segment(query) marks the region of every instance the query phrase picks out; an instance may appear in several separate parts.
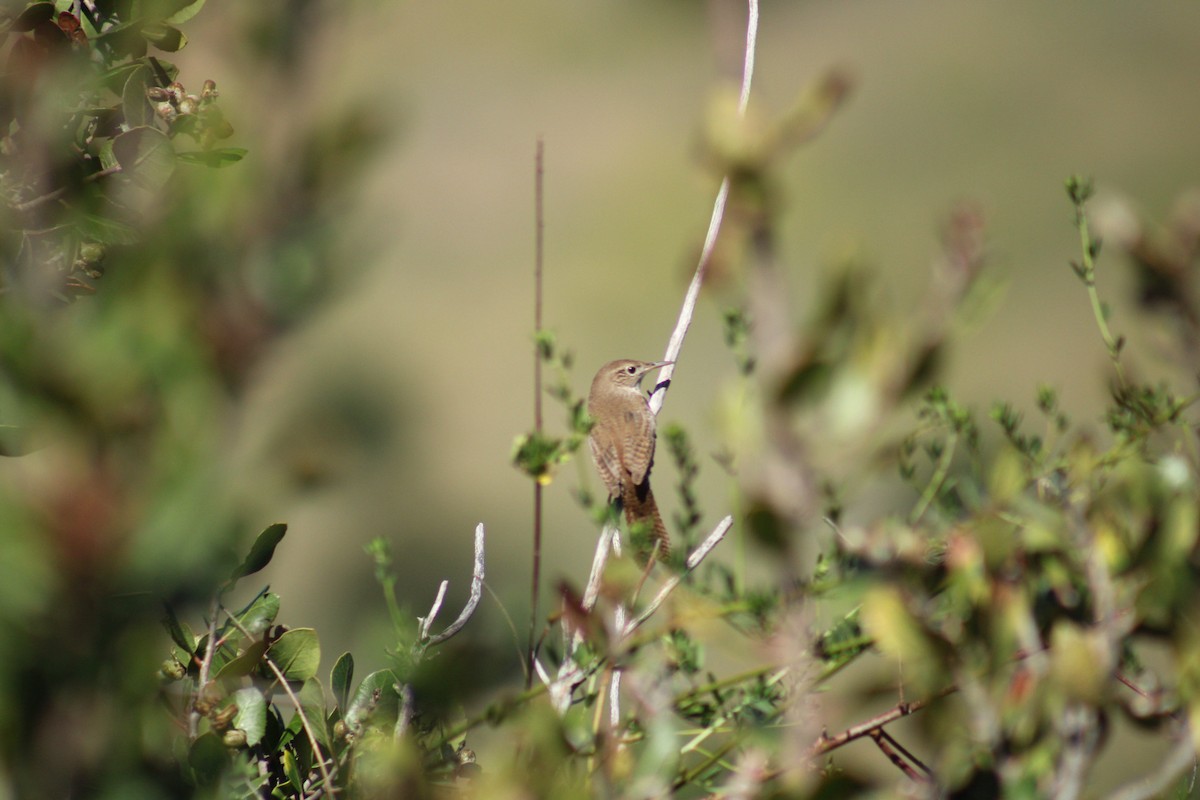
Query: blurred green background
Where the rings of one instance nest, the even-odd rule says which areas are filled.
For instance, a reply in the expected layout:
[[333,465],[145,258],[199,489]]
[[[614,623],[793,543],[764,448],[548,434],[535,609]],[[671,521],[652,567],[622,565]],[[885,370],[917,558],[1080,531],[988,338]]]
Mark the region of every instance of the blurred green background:
[[[291,529],[265,579],[285,598],[281,622],[320,630],[327,660],[351,648],[364,666],[382,658],[383,604],[362,546],[374,536],[388,537],[396,553],[402,599],[424,614],[441,578],[452,582],[444,621],[456,614],[469,583],[472,527],[488,525],[488,582],[523,633],[527,616],[532,487],[508,462],[513,436],[532,428],[533,156],[539,135],[546,146],[546,323],[577,356],[573,385],[584,393],[596,366],[614,357],[656,358],[663,352],[704,232],[716,183],[697,158],[704,110],[714,89],[739,75],[745,8],[740,2],[464,2],[211,5],[187,27],[193,44],[176,58],[185,84],[213,78],[247,160],[214,175],[213,234],[258,216],[292,212],[263,186],[297,166],[306,145],[317,171],[337,171],[349,143],[335,135],[301,146],[302,137],[338,114],[383,139],[352,180],[313,197],[326,248],[316,255],[284,236],[236,256],[259,293],[317,297],[316,312],[269,346],[254,367],[244,402],[231,419],[223,472],[255,530],[278,519]],[[1134,7],[1117,2],[863,2],[765,2],[753,100],[768,117],[786,110],[806,85],[832,66],[853,74],[856,89],[824,134],[786,160],[782,254],[800,307],[829,266],[854,261],[876,267],[898,306],[912,303],[927,284],[942,222],[958,201],[977,202],[988,221],[989,271],[1007,287],[999,303],[952,350],[945,379],[954,393],[983,411],[994,398],[1031,408],[1037,383],[1054,381],[1067,410],[1086,420],[1104,395],[1104,355],[1084,293],[1067,265],[1079,250],[1061,181],[1076,171],[1096,177],[1099,209],[1127,199],[1135,213],[1157,221],[1198,178],[1200,6],[1182,3]],[[706,529],[730,509],[730,484],[708,455],[722,448],[715,412],[737,369],[721,342],[720,311],[737,303],[736,285],[729,283],[703,297],[661,419],[687,424],[701,456]],[[545,580],[584,581],[596,530],[570,496],[579,481],[598,486],[587,463],[563,470],[547,491]],[[516,659],[514,637],[490,598],[470,629]],[[1116,325],[1140,352],[1153,352],[1153,335],[1130,307],[1117,304]],[[1100,292],[1116,299],[1127,284],[1122,263],[1113,255],[1100,261]],[[262,69],[260,48],[299,27],[283,68]],[[660,455],[655,484],[667,515],[675,508],[673,467]],[[561,410],[550,402],[548,424],[561,430]]]

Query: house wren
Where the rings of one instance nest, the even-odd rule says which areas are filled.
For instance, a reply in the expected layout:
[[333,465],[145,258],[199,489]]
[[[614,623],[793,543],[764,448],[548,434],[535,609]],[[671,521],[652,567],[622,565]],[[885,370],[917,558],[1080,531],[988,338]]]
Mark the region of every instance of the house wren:
[[[586,409],[595,422],[588,439],[596,467],[609,493],[610,501],[620,501],[628,524],[641,523],[647,527],[660,557],[669,553],[669,538],[650,487],[649,475],[653,462],[656,438],[655,417],[639,387],[645,374],[673,362],[649,362],[633,360],[616,360],[602,366],[593,380]],[[640,560],[645,561],[649,555],[639,554]]]

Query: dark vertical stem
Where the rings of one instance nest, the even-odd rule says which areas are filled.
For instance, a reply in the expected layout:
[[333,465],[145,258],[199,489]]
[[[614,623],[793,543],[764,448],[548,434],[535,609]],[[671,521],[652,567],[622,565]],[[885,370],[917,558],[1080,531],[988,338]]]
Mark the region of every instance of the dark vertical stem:
[[[540,336],[542,329],[543,245],[544,222],[543,207],[544,143],[539,136],[536,144],[535,167],[535,346],[534,353],[535,431],[539,438],[543,431],[542,388],[542,358]],[[526,689],[530,688],[534,674],[535,640],[539,599],[542,527],[542,482],[534,480],[533,536],[530,623],[529,628],[528,667],[526,671]]]

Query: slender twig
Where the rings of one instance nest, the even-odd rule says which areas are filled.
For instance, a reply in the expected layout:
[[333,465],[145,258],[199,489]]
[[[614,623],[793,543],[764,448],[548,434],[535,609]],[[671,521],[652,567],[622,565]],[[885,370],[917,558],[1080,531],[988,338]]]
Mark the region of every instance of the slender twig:
[[449,580],[444,580],[440,583],[439,588],[429,614],[425,617],[418,617],[419,629],[418,641],[425,641],[429,639],[429,631],[442,605],[449,584]]
[[400,710],[394,732],[394,739],[399,742],[406,736],[411,725],[414,707],[414,697],[411,685],[396,683],[395,688],[400,698]]
[[315,733],[299,699],[293,691],[281,670],[270,657],[269,653],[265,653],[263,659],[276,678],[279,685],[287,695],[292,703],[311,747],[318,769],[322,776],[324,793],[331,796],[335,793],[332,781],[332,776],[328,769],[325,756],[316,738]]
[[836,736],[830,737],[823,733],[819,739],[809,749],[809,758],[820,756],[839,748],[855,740],[869,735],[894,721],[910,715],[924,708],[934,701],[957,691],[957,687],[951,686],[927,699],[900,704],[874,717],[851,727]]
[[598,597],[601,578],[605,567],[613,538],[616,533],[616,527],[607,524],[603,529],[598,541],[588,581],[584,592],[582,604],[585,611],[590,612],[594,607]]
[[[63,186],[22,203],[14,204],[10,207],[14,212],[23,213],[34,209],[49,202],[59,199],[67,193],[69,187]],[[120,165],[114,165],[90,174],[84,177],[82,182],[87,184],[115,174],[120,174],[123,170]]]
[[619,701],[620,691],[620,686],[622,671],[619,669],[613,669],[609,687],[610,703],[610,724],[614,729],[620,724],[620,705]]
[[196,695],[193,699],[192,706],[189,716],[189,738],[194,741],[198,734],[201,715],[196,706],[196,702],[202,695],[208,683],[212,664],[216,649],[216,640],[217,620],[220,610],[220,593],[215,593],[212,599],[209,612],[209,621],[205,651],[199,666]]
[[731,751],[741,743],[739,737],[731,737],[725,742],[705,760],[692,769],[680,774],[672,784],[672,789],[679,790],[707,772],[713,765],[718,763]]
[[[870,732],[870,736],[886,757],[912,781],[920,783],[927,783],[932,780],[928,768],[883,729],[877,728]],[[924,772],[918,770],[914,765],[919,766]]]
[[1084,283],[1094,317],[1116,374],[1118,382],[1122,387],[1127,386],[1120,361],[1121,341],[1112,334],[1107,322],[1107,311],[1098,294],[1095,277],[1095,256],[1099,250],[1099,242],[1092,238],[1085,206],[1092,193],[1092,182],[1073,179],[1068,182],[1068,192],[1075,208],[1075,223],[1079,233],[1082,258],[1081,262],[1073,265],[1077,274]]
[[694,570],[725,536],[731,527],[733,520],[731,516],[726,516],[700,546],[688,556],[683,572],[673,576],[663,586],[650,604],[643,610],[640,615],[625,627],[624,634],[626,637],[643,624],[654,614],[667,598],[689,573]]
[[[722,180],[715,199],[705,239],[694,275],[686,293],[676,325],[671,335],[663,360],[671,363],[659,370],[657,383],[651,395],[649,403],[652,413],[658,414],[665,400],[665,392],[668,387],[685,338],[691,323],[700,290],[704,282],[722,223],[731,183],[727,174]],[[758,0],[748,0],[748,14],[743,73],[738,106],[739,116],[744,115],[749,102],[754,69],[759,13]]]
[[917,505],[910,514],[909,520],[910,524],[916,524],[923,516],[943,486],[948,475],[956,451],[959,435],[957,431],[952,431],[948,437],[934,472],[929,481]]
[[889,733],[885,730],[880,730],[880,736],[890,743],[910,762],[931,778],[933,777],[933,771],[922,761],[901,744]]
[[[572,691],[585,679],[585,673],[574,657],[583,640],[583,630],[572,630],[564,615],[563,628],[565,653],[556,675],[551,677],[535,656],[532,663],[533,670],[549,690],[552,706],[562,714],[569,708]],[[592,566],[581,604],[584,611],[590,613],[594,608],[598,598],[601,580],[616,531],[615,526],[607,525],[602,530],[596,548]]]
[[479,523],[475,529],[474,559],[472,581],[468,600],[458,618],[443,631],[428,638],[427,646],[434,646],[446,641],[455,635],[464,627],[474,614],[482,595],[482,591],[485,574],[485,529],[483,523]]
[[[732,524],[732,517],[726,516],[702,545],[689,555],[683,572],[674,576],[666,582],[649,606],[634,620],[628,623],[628,609],[625,604],[619,604],[615,610],[614,629],[619,632],[622,641],[627,640],[635,630],[652,616],[687,574],[691,572],[708,554],[725,535]],[[609,693],[610,715],[614,728],[620,721],[620,669],[614,670]],[[652,553],[634,595],[636,599],[653,565],[659,542],[655,542],[655,549]]]
[[[536,143],[535,166],[535,334],[534,361],[535,431],[539,439],[543,431],[542,345],[541,338],[543,319],[544,210],[543,205],[544,177],[544,143],[540,136]],[[535,637],[538,613],[541,563],[543,484],[535,479],[534,484],[533,533],[530,616],[528,642],[528,661],[531,666],[535,656]],[[526,690],[532,685],[533,669],[526,670]]]

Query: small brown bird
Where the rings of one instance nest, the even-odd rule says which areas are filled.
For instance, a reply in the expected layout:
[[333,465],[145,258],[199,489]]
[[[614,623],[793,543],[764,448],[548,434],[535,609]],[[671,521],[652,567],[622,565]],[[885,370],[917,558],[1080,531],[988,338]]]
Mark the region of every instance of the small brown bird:
[[[650,362],[627,359],[612,361],[601,367],[593,380],[588,398],[588,413],[596,421],[588,438],[596,467],[609,493],[610,501],[620,500],[628,524],[648,523],[653,543],[657,541],[659,557],[669,553],[669,536],[657,507],[649,482],[656,441],[655,417],[639,387],[645,374],[674,362]],[[646,562],[650,553],[639,553],[639,560]]]

